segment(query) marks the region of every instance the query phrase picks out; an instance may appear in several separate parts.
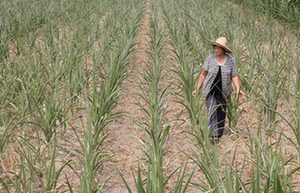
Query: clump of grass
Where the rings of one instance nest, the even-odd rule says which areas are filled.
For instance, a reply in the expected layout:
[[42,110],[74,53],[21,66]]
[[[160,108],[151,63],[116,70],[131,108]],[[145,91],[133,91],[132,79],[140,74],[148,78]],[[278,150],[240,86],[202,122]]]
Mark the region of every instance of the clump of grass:
[[94,87],[92,96],[87,98],[87,104],[89,104],[89,108],[88,125],[85,131],[84,141],[78,138],[80,142],[83,153],[83,159],[82,161],[83,169],[80,181],[80,186],[81,192],[100,192],[104,185],[97,183],[97,172],[101,167],[103,161],[107,159],[107,155],[102,148],[103,143],[107,135],[105,132],[107,125],[120,116],[120,112],[112,112],[117,103],[120,93],[121,82],[125,79],[130,56],[133,50],[134,40],[139,18],[139,13],[135,13],[132,21],[125,26],[125,33],[123,37],[118,40],[118,45],[116,55],[112,58],[107,58],[108,66],[108,70],[104,77],[99,90],[95,84]]
[[250,0],[233,0],[233,2],[235,2],[244,6],[249,6],[256,9],[260,12],[262,12],[270,17],[276,18],[281,20],[287,23],[289,23],[289,25],[297,26],[299,27],[300,22],[295,18],[299,18],[300,10],[300,5],[299,1],[295,0],[286,1],[284,0],[278,0],[270,1],[264,0],[266,1]]
[[199,114],[198,114],[200,106],[199,103],[199,99],[198,94],[196,97],[192,96],[192,90],[193,92],[196,80],[194,77],[194,73],[197,64],[195,60],[197,56],[192,44],[193,40],[191,34],[190,27],[186,24],[181,23],[179,22],[185,18],[185,12],[178,14],[178,20],[174,21],[173,22],[171,14],[167,11],[166,7],[168,5],[164,5],[163,9],[165,18],[166,18],[166,22],[169,28],[172,39],[173,46],[174,48],[173,52],[175,52],[176,60],[179,65],[177,65],[175,71],[178,76],[178,82],[180,85],[182,90],[182,94],[178,93],[180,99],[180,103],[186,108],[193,123],[192,124],[194,125],[199,123]]
[[31,121],[26,121],[24,118],[17,126],[30,127],[36,130],[27,130],[26,133],[18,135],[17,140],[19,143],[19,147],[17,151],[19,155],[20,167],[8,172],[12,174],[15,180],[11,181],[3,182],[9,191],[11,189],[20,192],[32,192],[36,189],[43,192],[48,192],[55,191],[57,187],[59,177],[63,169],[67,164],[68,160],[63,160],[61,166],[57,166],[56,160],[57,156],[57,138],[63,134],[65,129],[65,116],[67,109],[67,105],[58,98],[57,92],[52,93],[45,97],[44,101],[44,105],[36,107],[35,116]]
[[[163,66],[161,56],[162,58],[162,50],[164,45],[164,41],[161,29],[158,24],[157,9],[154,5],[158,3],[158,1],[152,1],[151,4],[152,11],[151,18],[151,27],[153,31],[150,35],[150,45],[149,54],[151,58],[149,64],[147,64],[147,71],[143,76],[144,81],[147,83],[147,87],[140,86],[144,91],[139,95],[141,99],[147,103],[147,109],[142,104],[138,104],[147,116],[147,121],[143,124],[148,137],[145,141],[146,145],[145,155],[146,153],[148,167],[147,168],[147,176],[146,180],[147,182],[144,186],[141,180],[141,174],[139,169],[138,174],[137,191],[142,192],[164,192],[165,184],[165,177],[163,173],[163,163],[164,147],[171,127],[162,125],[165,113],[163,107],[165,102],[164,97],[166,91],[166,87],[160,93],[159,83]],[[128,188],[127,187],[128,192],[132,192],[129,186]]]
[[2,184],[6,191],[27,192],[41,191],[42,192],[51,192],[55,191],[58,187],[58,179],[62,171],[69,162],[68,160],[62,160],[59,167],[56,162],[57,150],[56,146],[58,141],[54,138],[50,143],[46,143],[39,138],[29,137],[31,136],[24,137],[20,136],[18,139],[19,145],[20,147],[16,150],[19,155],[19,168],[13,171],[6,172],[7,177],[5,181],[1,180]]

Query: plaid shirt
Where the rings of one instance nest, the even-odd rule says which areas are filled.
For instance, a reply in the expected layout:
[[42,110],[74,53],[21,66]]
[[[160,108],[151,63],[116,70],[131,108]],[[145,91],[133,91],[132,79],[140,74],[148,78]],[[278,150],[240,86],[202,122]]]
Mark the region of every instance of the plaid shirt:
[[[224,96],[229,97],[232,91],[232,77],[236,75],[237,75],[237,69],[235,60],[232,55],[227,54],[225,64],[221,66],[222,89]],[[205,97],[208,95],[212,87],[212,85],[215,79],[219,69],[219,64],[218,66],[215,54],[211,54],[206,60],[202,66],[202,69],[206,70],[208,72],[204,81],[202,90]]]

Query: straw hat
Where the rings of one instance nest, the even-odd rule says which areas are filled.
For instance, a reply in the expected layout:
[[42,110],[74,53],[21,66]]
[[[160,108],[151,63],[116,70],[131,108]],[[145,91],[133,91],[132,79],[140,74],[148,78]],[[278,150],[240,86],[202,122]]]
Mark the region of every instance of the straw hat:
[[229,53],[233,52],[227,47],[227,39],[224,37],[220,37],[218,38],[216,39],[218,40],[212,41],[209,43],[212,45],[218,46],[222,48],[227,52]]

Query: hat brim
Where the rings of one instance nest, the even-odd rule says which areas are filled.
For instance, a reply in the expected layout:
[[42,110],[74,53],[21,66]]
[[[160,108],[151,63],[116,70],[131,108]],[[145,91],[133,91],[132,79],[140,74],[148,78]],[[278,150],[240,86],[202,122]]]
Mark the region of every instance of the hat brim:
[[233,52],[228,48],[214,41],[210,41],[210,44],[214,46],[217,46],[223,48],[226,52],[231,53]]

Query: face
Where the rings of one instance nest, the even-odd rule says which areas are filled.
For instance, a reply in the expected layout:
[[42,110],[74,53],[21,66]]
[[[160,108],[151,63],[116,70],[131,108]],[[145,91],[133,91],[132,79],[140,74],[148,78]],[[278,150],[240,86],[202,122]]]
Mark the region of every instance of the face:
[[216,46],[212,47],[214,48],[214,51],[217,56],[220,56],[225,55],[225,51],[222,47]]

